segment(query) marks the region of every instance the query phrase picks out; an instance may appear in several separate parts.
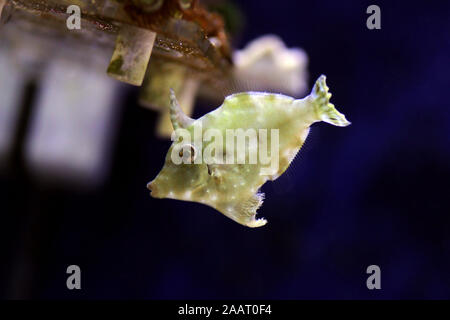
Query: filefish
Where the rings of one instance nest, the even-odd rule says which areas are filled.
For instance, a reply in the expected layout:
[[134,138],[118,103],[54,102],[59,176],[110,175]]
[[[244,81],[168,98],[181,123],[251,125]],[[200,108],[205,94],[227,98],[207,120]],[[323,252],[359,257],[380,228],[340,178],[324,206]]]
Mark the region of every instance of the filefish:
[[[334,105],[330,103],[331,94],[326,84],[326,78],[323,74],[317,80],[310,94],[301,100],[284,95],[260,92],[246,92],[234,94],[226,97],[222,105],[213,111],[196,120],[189,118],[182,111],[172,90],[170,96],[170,103],[171,120],[174,130],[172,137],[173,142],[166,156],[164,166],[156,178],[147,185],[153,198],[168,198],[201,203],[214,208],[226,216],[243,225],[250,227],[259,227],[266,224],[267,220],[263,218],[256,218],[257,211],[263,203],[264,194],[258,191],[267,180],[273,181],[286,171],[307,138],[311,125],[316,122],[323,121],[336,126],[344,127],[350,124],[344,115],[337,111]],[[247,133],[241,141],[245,143],[238,148],[235,143],[225,142],[221,139],[229,140],[228,133],[237,131]],[[263,164],[261,153],[262,148],[270,149],[265,151],[268,158],[278,160],[268,168],[266,159]],[[251,151],[259,148],[259,158],[251,163]],[[267,133],[253,136],[251,140],[251,130]],[[237,161],[239,152],[243,151],[244,155]],[[189,139],[196,136],[200,132],[200,139]],[[202,135],[209,130],[214,133]]]

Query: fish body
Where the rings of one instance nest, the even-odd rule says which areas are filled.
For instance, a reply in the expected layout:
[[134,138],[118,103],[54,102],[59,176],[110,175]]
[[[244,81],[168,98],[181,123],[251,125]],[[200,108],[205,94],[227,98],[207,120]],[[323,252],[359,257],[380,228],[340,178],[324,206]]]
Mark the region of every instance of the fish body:
[[171,119],[175,131],[173,137],[174,141],[167,154],[163,168],[156,178],[148,185],[152,196],[158,198],[169,198],[197,202],[209,205],[235,221],[249,227],[260,227],[268,222],[262,218],[257,219],[255,214],[264,201],[264,195],[258,191],[267,180],[275,180],[286,170],[306,140],[311,124],[322,120],[337,126],[346,126],[350,124],[343,114],[339,113],[329,101],[331,96],[325,82],[325,76],[321,76],[317,81],[310,95],[302,99],[295,99],[286,95],[256,92],[245,92],[228,96],[220,107],[196,120],[190,118],[183,114],[172,92],[171,99]]

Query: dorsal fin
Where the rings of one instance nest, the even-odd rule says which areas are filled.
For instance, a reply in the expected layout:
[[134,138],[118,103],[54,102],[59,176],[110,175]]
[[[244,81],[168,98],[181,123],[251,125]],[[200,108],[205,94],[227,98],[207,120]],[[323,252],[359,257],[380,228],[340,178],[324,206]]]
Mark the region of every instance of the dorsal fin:
[[194,122],[194,119],[191,118],[186,115],[182,110],[178,102],[173,89],[170,89],[170,116],[173,128],[176,130],[180,128],[186,128]]

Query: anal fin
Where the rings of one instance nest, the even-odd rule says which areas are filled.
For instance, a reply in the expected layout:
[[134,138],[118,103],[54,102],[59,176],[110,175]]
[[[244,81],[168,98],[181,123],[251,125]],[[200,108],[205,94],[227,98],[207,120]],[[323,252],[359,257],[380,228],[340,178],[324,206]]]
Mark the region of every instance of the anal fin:
[[263,203],[264,199],[264,193],[257,192],[253,195],[246,201],[239,204],[234,207],[234,211],[232,215],[234,220],[242,224],[252,228],[263,226],[267,223],[267,220],[263,218],[256,219],[257,210],[260,208]]

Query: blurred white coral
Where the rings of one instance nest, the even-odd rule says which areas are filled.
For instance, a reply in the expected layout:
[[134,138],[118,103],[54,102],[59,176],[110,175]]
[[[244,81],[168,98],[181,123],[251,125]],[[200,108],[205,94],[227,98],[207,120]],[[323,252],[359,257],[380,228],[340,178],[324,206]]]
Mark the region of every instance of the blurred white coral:
[[233,56],[235,67],[235,80],[240,84],[245,85],[247,90],[279,92],[294,96],[302,94],[307,90],[307,70],[308,58],[306,53],[301,48],[287,48],[283,41],[277,36],[273,35],[265,35],[254,40],[247,45],[244,49],[236,51]]

